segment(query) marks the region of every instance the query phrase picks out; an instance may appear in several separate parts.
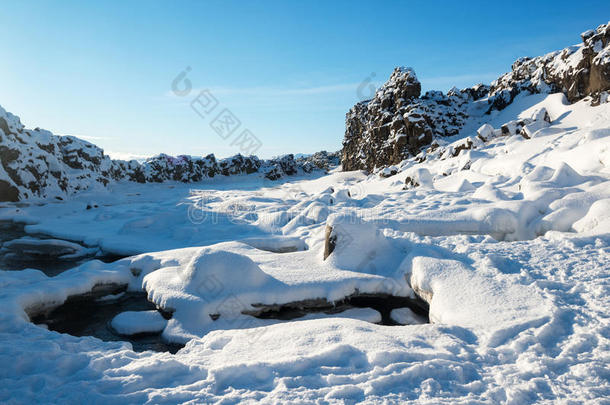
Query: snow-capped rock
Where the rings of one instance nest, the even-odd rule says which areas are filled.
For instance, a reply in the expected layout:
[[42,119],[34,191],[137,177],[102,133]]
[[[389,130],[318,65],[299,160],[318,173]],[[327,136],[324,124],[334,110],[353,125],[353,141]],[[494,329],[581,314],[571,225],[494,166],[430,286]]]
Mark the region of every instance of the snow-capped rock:
[[308,156],[300,157],[295,160],[304,167],[309,163],[317,168],[324,170],[327,170],[333,167],[338,166],[341,162],[341,151],[334,152],[320,151]]
[[114,181],[128,181],[144,183],[172,181],[189,182],[196,182],[219,175],[227,176],[258,173],[269,180],[276,180],[287,175],[294,175],[300,173],[310,173],[315,170],[327,169],[333,156],[325,153],[315,156],[321,163],[317,164],[307,159],[295,160],[293,154],[267,160],[261,160],[255,156],[243,156],[239,154],[225,159],[217,160],[213,154],[202,157],[180,155],[175,157],[163,154],[148,159],[141,163],[135,160],[127,161],[110,159],[102,149],[88,142],[72,136],[58,136],[40,128],[26,129],[17,116],[5,111],[0,106],[0,201],[18,201],[36,197],[46,199],[53,198],[61,200],[80,191],[104,187]]
[[490,108],[501,109],[510,104],[516,95],[524,90],[533,93],[549,92],[547,93],[564,92],[570,102],[575,102],[587,96],[593,97],[593,104],[599,104],[602,93],[610,89],[610,22],[581,34],[583,44],[574,46],[533,58],[525,57],[519,59],[513,63],[511,72],[505,74],[492,83],[489,95]]
[[[535,58],[520,58],[512,66],[512,71],[503,75],[492,83],[491,87],[481,84],[461,90],[453,88],[446,95],[439,91],[429,91],[420,97],[421,86],[412,68],[396,68],[387,82],[378,89],[373,98],[356,104],[346,115],[346,127],[342,153],[342,165],[344,170],[363,170],[372,171],[397,164],[409,157],[418,155],[424,148],[441,138],[455,135],[474,136],[478,134],[462,132],[471,119],[476,120],[481,118],[470,116],[473,111],[479,111],[481,102],[487,101],[483,111],[489,113],[493,110],[501,110],[511,104],[517,95],[523,92],[532,93],[564,93],[571,103],[590,96],[592,105],[607,102],[610,87],[610,23],[582,34],[583,44],[570,47]],[[518,134],[530,139],[534,132],[545,126],[551,119],[545,110],[530,119],[506,123],[501,129],[504,136]],[[479,124],[478,138],[484,142],[497,134],[492,126]],[[463,142],[465,148],[470,149],[473,143]],[[537,122],[536,126],[530,127],[531,122]]]
[[486,94],[488,87],[481,84],[465,90],[451,89],[446,96],[440,91],[430,91],[420,97],[421,86],[413,69],[401,67],[395,69],[389,79],[375,94],[373,99],[357,103],[346,115],[346,131],[343,143],[342,158],[343,170],[365,169],[371,171],[377,167],[383,167],[398,163],[410,155],[415,155],[422,147],[430,144],[435,137],[456,135],[465,123],[467,107],[473,101]]

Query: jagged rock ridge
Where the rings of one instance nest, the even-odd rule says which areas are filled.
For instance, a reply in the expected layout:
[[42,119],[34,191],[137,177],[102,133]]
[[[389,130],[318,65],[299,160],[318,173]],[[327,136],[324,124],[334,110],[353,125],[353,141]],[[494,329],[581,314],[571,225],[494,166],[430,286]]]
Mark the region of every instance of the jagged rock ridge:
[[266,160],[259,159],[255,156],[243,156],[239,154],[229,158],[217,160],[213,154],[204,157],[182,156],[173,157],[164,154],[148,159],[141,163],[135,160],[128,161],[114,160],[104,154],[102,149],[88,142],[72,136],[58,136],[40,128],[26,129],[17,116],[5,111],[0,106],[0,201],[18,201],[34,197],[63,199],[67,196],[81,191],[105,186],[114,181],[130,181],[142,183],[171,181],[194,182],[220,175],[224,176],[257,173],[271,180],[276,180],[284,176],[327,169],[336,160],[336,155],[324,153],[315,154],[311,157],[295,160],[293,155],[287,155],[277,158]]
[[602,93],[610,89],[610,23],[598,26],[596,30],[590,30],[581,34],[583,44],[574,46],[533,58],[523,57],[513,63],[511,72],[505,74],[492,83],[489,95],[489,101],[492,108],[501,109],[510,104],[516,95],[523,91],[534,93],[546,92],[550,93],[563,92],[571,103],[578,101],[588,96],[593,97],[592,104],[599,104]]
[[488,112],[494,109],[501,110],[511,103],[520,92],[538,93],[543,92],[549,93],[564,92],[571,103],[590,96],[593,105],[606,100],[610,84],[610,22],[582,34],[583,43],[535,58],[521,58],[513,64],[512,71],[501,76],[489,86],[481,84],[461,90],[453,88],[446,95],[439,91],[429,91],[420,97],[421,86],[412,68],[399,67],[395,69],[388,80],[375,94],[373,99],[361,102],[352,107],[346,116],[346,128],[341,159],[343,170],[373,170],[394,165],[411,156],[416,156],[436,139],[459,134],[469,118],[468,109],[474,102],[487,99],[489,106]]
[[456,135],[465,123],[469,103],[485,96],[490,87],[481,84],[468,89],[461,90],[453,89],[446,95],[439,91],[429,91],[420,98],[421,86],[412,68],[399,67],[394,70],[390,78],[376,93],[373,99],[356,104],[348,113],[346,119],[346,131],[343,144],[342,163],[344,171],[361,169],[372,170],[376,167],[386,166],[398,163],[408,156],[417,154],[422,147],[430,144],[434,138]]

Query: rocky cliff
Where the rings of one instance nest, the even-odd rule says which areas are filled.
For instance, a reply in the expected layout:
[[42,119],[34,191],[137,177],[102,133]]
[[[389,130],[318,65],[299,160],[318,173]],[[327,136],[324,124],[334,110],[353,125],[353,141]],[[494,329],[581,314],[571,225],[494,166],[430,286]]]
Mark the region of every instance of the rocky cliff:
[[236,155],[229,158],[217,160],[213,154],[204,157],[182,156],[173,157],[164,154],[148,159],[141,163],[135,160],[130,161],[114,160],[104,154],[102,149],[84,140],[70,136],[58,136],[40,128],[26,129],[18,117],[0,108],[0,201],[18,201],[31,198],[52,198],[61,200],[70,195],[81,191],[104,187],[114,181],[129,181],[142,183],[171,181],[194,182],[217,176],[227,176],[257,173],[270,180],[276,180],[284,176],[327,169],[338,160],[337,156],[324,152],[295,160],[293,155],[286,155],[275,159],[263,160],[253,156]]
[[550,93],[563,92],[571,103],[590,96],[593,105],[606,100],[610,86],[610,22],[582,34],[582,44],[573,46],[535,58],[522,58],[513,63],[511,72],[504,74],[489,86],[481,84],[461,90],[453,89],[446,94],[438,91],[430,91],[421,96],[421,86],[413,69],[402,67],[395,69],[386,83],[378,89],[372,99],[355,104],[346,115],[346,128],[341,159],[343,170],[356,170],[361,169],[371,171],[396,164],[411,156],[415,156],[436,139],[460,134],[469,118],[469,110],[474,101],[486,100],[489,106],[487,112],[504,109],[520,92],[539,93]]

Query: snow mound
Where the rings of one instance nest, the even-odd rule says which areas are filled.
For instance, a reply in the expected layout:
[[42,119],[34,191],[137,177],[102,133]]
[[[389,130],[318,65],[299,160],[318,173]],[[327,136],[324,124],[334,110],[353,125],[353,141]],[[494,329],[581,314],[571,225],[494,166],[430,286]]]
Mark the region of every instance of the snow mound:
[[274,281],[274,279],[262,271],[251,259],[246,256],[230,252],[208,248],[203,248],[193,257],[182,273],[184,290],[189,292],[200,293],[203,286],[211,280],[214,280],[225,285],[230,285],[234,289],[238,289],[242,286],[253,289],[258,289],[266,284]]
[[397,308],[392,310],[390,314],[391,319],[399,324],[404,325],[410,325],[423,324],[427,323],[424,318],[416,314],[409,308]]
[[602,233],[610,230],[610,199],[602,199],[594,202],[590,207],[585,216],[577,221],[572,225],[577,232],[588,233]]
[[120,334],[125,335],[133,335],[143,333],[158,333],[162,331],[168,323],[159,312],[154,310],[150,311],[129,311],[123,312],[115,316],[111,321],[111,325],[114,330]]
[[532,289],[524,285],[516,285],[505,282],[500,279],[482,276],[464,263],[455,260],[421,256],[416,256],[411,259],[409,275],[409,283],[416,293],[430,304],[429,316],[431,321],[437,323],[475,327],[480,330],[488,330],[492,324],[495,330],[490,337],[490,344],[496,344],[505,331],[519,325],[540,321],[551,315],[551,307],[543,298]]

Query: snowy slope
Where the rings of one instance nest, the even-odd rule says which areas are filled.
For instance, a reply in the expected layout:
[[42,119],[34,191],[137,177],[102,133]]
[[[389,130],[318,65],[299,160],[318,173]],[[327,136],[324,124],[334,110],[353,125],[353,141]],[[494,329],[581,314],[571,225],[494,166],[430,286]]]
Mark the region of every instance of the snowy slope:
[[[26,223],[25,230],[113,252],[138,255],[112,263],[92,261],[50,279],[37,270],[0,273],[0,401],[14,403],[60,399],[64,402],[170,403],[183,402],[315,402],[534,403],[603,403],[609,395],[610,221],[608,216],[610,181],[610,103],[591,106],[587,99],[570,105],[562,94],[518,96],[510,107],[491,115],[480,133],[485,136],[464,149],[462,137],[395,166],[393,173],[334,172],[326,176],[277,182],[247,177],[241,182],[212,181],[198,184],[109,184],[110,193],[84,192],[67,201],[40,205],[4,204],[1,218]],[[112,323],[126,334],[161,329],[165,340],[188,343],[177,353],[133,352],[129,343],[105,342],[92,337],[77,338],[30,324],[27,317],[61,304],[68,297],[111,283],[140,291],[172,318],[166,321],[153,313],[124,313]],[[253,318],[260,305],[272,306],[299,301],[337,302],[352,295],[369,293],[421,298],[429,303],[431,324],[422,324],[404,309],[393,314],[411,325],[379,326],[379,315],[372,310],[312,314],[291,320]],[[333,238],[333,251],[324,259],[328,238]],[[527,120],[525,137],[517,122]]]
[[[492,97],[485,86],[443,94],[429,93],[407,108],[414,156],[393,155],[393,143],[385,144],[382,156],[392,156],[392,166],[365,171],[292,171],[294,158],[276,160],[276,169],[292,176],[232,175],[261,169],[253,158],[236,157],[191,171],[193,160],[163,156],[137,167],[140,173],[130,181],[114,181],[103,172],[132,173],[91,144],[37,130],[26,130],[12,114],[1,111],[0,190],[20,198],[40,186],[40,196],[68,198],[0,203],[2,230],[19,223],[27,235],[2,235],[0,252],[26,256],[51,251],[59,258],[113,253],[124,258],[108,263],[93,259],[51,278],[35,269],[0,271],[0,403],[451,403],[608,403],[610,384],[610,102],[595,82],[569,89],[560,88],[566,80],[582,80],[581,61],[607,67],[607,25],[583,35],[583,46],[517,63],[512,72],[492,85]],[[176,353],[133,350],[132,343],[103,341],[93,336],[77,337],[49,330],[52,311],[78,298],[110,303],[130,293],[142,293],[156,308],[118,312],[105,326],[121,335],[158,334],[167,343],[186,344]],[[398,69],[373,104],[420,96],[416,76],[409,69]],[[351,307],[350,300],[372,297],[394,307]],[[321,152],[300,163],[325,167],[337,156]],[[381,135],[403,126],[387,115]],[[432,127],[420,120],[422,111],[435,119]],[[212,166],[226,177],[201,174]],[[489,109],[500,98],[510,102]],[[429,129],[435,137],[419,137]],[[461,119],[451,120],[447,110]]]
[[460,90],[454,88],[445,94],[439,91],[429,91],[420,96],[421,86],[413,69],[405,67],[396,68],[386,83],[377,90],[373,98],[356,104],[346,115],[346,127],[342,153],[342,165],[347,170],[363,169],[369,171],[386,168],[419,153],[422,149],[432,145],[445,142],[449,138],[457,139],[473,135],[477,128],[476,123],[489,121],[492,115],[506,108],[511,108],[514,100],[524,95],[563,93],[571,103],[585,99],[594,106],[607,101],[610,89],[610,22],[581,34],[582,43],[546,55],[533,58],[521,58],[513,63],[511,72],[502,75],[489,86],[481,84]]

